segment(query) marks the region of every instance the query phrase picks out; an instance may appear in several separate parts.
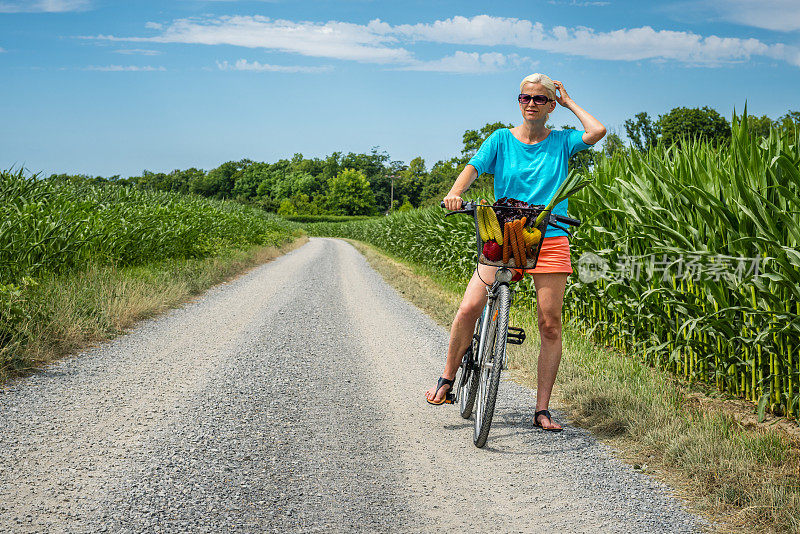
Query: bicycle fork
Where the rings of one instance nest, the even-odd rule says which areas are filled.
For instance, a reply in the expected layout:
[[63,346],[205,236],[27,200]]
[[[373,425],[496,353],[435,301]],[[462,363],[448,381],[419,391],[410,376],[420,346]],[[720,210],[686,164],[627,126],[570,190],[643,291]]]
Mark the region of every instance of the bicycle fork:
[[[496,291],[496,284],[491,289],[487,288],[488,298],[487,302],[482,313],[482,320],[477,357],[475,359],[475,364],[477,368],[484,367],[491,369],[495,362],[483,362],[485,351],[485,344],[494,342],[497,337],[493,335],[489,340],[489,333],[491,328],[496,328],[496,310],[494,317],[489,317],[492,307],[493,301],[497,298]],[[506,340],[507,344],[521,345],[526,339],[526,334],[523,328],[508,326]],[[502,361],[502,369],[507,369],[507,361]],[[511,299],[513,301],[513,293]],[[505,351],[502,352],[505,356]]]

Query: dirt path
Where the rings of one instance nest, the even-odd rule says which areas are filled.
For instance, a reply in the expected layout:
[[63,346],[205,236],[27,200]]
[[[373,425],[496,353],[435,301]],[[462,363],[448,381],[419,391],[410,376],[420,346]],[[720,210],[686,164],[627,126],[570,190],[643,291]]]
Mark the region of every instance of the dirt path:
[[694,532],[702,522],[684,511],[664,487],[612,458],[608,450],[583,431],[569,426],[559,435],[533,429],[534,392],[504,381],[487,448],[476,450],[471,441],[471,421],[462,420],[453,406],[431,407],[422,394],[436,378],[447,343],[447,333],[388,287],[351,246],[338,240],[312,239],[308,244],[227,284],[214,288],[197,301],[140,325],[131,333],[4,389],[0,400],[0,532],[154,532],[372,531],[425,532],[448,527],[461,531],[534,532]]

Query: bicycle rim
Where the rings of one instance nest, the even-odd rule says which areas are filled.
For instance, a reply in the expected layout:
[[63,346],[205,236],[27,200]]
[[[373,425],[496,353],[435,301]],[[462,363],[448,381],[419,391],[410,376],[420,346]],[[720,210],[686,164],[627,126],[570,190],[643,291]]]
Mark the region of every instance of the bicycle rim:
[[491,326],[487,331],[488,338],[484,344],[484,353],[480,358],[479,382],[477,400],[477,407],[473,437],[474,443],[479,448],[484,446],[487,440],[493,416],[502,369],[505,362],[505,357],[510,301],[510,291],[508,285],[499,285],[497,297],[494,301],[490,316],[492,321]]
[[462,360],[460,376],[458,384],[458,395],[460,414],[464,419],[468,419],[472,414],[477,394],[479,377],[475,369],[475,363],[478,358],[479,343],[477,337],[480,331],[482,320],[478,320],[471,344]]

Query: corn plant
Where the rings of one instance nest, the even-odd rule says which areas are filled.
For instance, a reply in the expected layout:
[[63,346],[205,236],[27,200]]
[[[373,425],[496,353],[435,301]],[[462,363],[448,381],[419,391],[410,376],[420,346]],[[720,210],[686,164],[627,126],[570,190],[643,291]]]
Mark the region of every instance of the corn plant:
[[[571,201],[571,209],[588,223],[574,239],[574,258],[591,251],[604,258],[615,276],[584,283],[578,277],[570,287],[566,313],[605,343],[637,352],[653,364],[689,379],[708,382],[723,390],[758,402],[761,412],[768,406],[778,413],[798,416],[798,350],[800,338],[800,247],[800,148],[796,129],[774,130],[767,140],[750,135],[745,114],[741,119],[734,118],[731,145],[718,147],[695,143],[677,147],[659,147],[646,153],[632,152],[599,161],[592,172],[595,182]],[[712,271],[714,276],[697,276],[700,272],[686,273],[686,257],[693,259],[697,271]],[[760,265],[759,272],[735,272],[743,264]],[[635,265],[645,272],[635,273],[629,268]]]
[[0,284],[13,284],[25,277],[33,277],[44,271],[59,272],[82,267],[92,262],[120,265],[133,265],[170,258],[199,258],[217,254],[224,250],[284,242],[292,232],[294,225],[266,212],[236,204],[171,193],[147,191],[112,184],[96,185],[26,177],[21,172],[0,172]]

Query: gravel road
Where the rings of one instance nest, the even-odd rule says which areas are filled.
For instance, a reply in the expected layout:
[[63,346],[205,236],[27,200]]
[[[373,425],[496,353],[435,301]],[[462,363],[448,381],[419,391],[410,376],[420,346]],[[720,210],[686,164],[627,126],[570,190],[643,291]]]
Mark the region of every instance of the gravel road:
[[473,446],[471,423],[460,418],[454,406],[428,406],[422,394],[439,376],[448,333],[393,291],[347,242],[316,237],[300,248],[155,319],[140,323],[132,332],[0,389],[0,532],[358,532],[362,531],[427,532],[450,527],[458,531],[535,532],[695,532],[706,523],[685,511],[664,486],[614,459],[609,450],[582,430],[567,425],[561,434],[546,433],[531,426],[536,393],[506,380],[502,385],[488,445],[480,451]]

